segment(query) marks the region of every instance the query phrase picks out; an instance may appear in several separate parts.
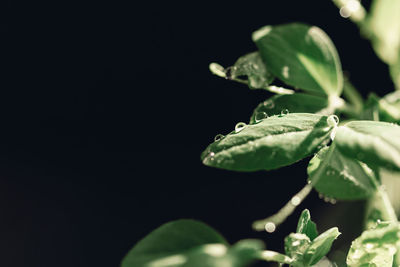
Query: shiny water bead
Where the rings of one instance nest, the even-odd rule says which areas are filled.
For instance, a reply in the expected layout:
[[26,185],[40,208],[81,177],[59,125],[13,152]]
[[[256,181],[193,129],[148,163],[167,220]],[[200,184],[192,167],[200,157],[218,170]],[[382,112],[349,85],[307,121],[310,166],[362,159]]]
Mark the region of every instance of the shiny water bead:
[[239,133],[241,131],[245,128],[247,124],[243,122],[240,122],[236,124],[235,129],[235,133]]

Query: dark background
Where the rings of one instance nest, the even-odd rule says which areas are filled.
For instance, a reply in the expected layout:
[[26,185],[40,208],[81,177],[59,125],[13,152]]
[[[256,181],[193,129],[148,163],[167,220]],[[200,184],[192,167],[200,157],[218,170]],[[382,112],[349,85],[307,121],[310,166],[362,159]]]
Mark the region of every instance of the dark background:
[[363,89],[363,96],[374,89],[380,96],[393,88],[386,66],[377,59],[368,41],[360,38],[358,28],[347,20],[340,17],[337,8],[329,1],[252,1],[237,3],[229,1],[169,3],[123,1],[63,2],[12,4],[2,1],[0,7],[1,56],[0,61],[0,265],[18,267],[117,266],[124,255],[139,239],[164,222],[180,218],[199,219],[215,227],[231,242],[250,237],[263,239],[269,248],[282,250],[284,236],[295,229],[298,214],[306,207],[310,209],[321,230],[338,225],[348,239],[358,235],[343,219],[358,227],[359,221],[351,207],[361,210],[363,203],[325,204],[315,191],[274,234],[252,232],[250,225],[253,220],[263,218],[275,212],[305,185],[307,160],[272,172],[238,173],[210,168],[201,165],[200,154],[217,133],[228,133],[238,121],[247,121],[254,107],[271,95],[264,91],[251,91],[244,86],[213,76],[208,69],[208,64],[214,61],[228,67],[240,56],[256,49],[250,38],[251,32],[264,25],[301,21],[318,26],[325,30],[337,47],[343,66],[356,86]]

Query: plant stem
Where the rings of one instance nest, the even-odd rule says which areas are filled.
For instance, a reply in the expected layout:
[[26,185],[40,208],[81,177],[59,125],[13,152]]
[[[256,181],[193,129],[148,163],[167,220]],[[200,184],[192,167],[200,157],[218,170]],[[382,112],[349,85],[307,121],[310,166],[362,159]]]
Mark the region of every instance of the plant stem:
[[366,16],[366,10],[358,0],[333,0],[334,4],[340,9],[340,13],[342,17],[348,18],[351,20],[361,28],[362,25]]
[[[265,231],[272,232],[276,229],[274,228],[279,225],[287,219],[287,217],[291,215],[298,205],[300,205],[303,200],[308,196],[312,189],[312,184],[308,184],[303,188],[288,201],[285,206],[282,207],[278,212],[271,216],[265,219],[261,220],[255,221],[252,226],[254,230],[259,231]],[[268,225],[272,225],[270,229],[267,228]]]
[[343,92],[344,97],[353,105],[355,110],[358,114],[362,111],[363,107],[363,99],[359,92],[358,91],[351,83],[348,79],[348,78],[345,77],[344,81]]

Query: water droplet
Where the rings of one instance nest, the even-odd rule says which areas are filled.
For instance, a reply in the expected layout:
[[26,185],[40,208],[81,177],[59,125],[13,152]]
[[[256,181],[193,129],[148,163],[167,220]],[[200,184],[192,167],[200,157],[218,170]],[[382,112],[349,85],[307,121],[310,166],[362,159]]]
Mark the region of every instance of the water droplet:
[[293,247],[300,245],[300,241],[299,240],[295,240],[297,241],[292,242],[292,246],[295,246]]
[[334,115],[330,115],[327,119],[327,122],[328,126],[332,127],[336,127],[338,125],[339,121],[339,120],[338,116]]
[[265,224],[265,230],[269,233],[273,233],[276,229],[276,225],[272,222],[269,222]]
[[289,67],[288,66],[284,66],[282,69],[282,74],[284,78],[288,79],[289,77]]
[[308,180],[307,183],[310,184],[312,183],[311,180]]
[[223,139],[225,136],[221,134],[217,134],[214,138],[214,142],[217,142]]
[[241,131],[245,128],[247,124],[243,122],[240,122],[236,124],[235,129],[235,133],[239,133]]
[[339,12],[342,17],[347,18],[351,16],[354,13],[358,11],[360,7],[360,3],[359,0],[348,0],[345,5],[341,7]]
[[275,106],[274,102],[270,100],[266,101],[262,104],[267,108],[270,109],[273,109]]
[[287,109],[285,109],[281,111],[281,116],[288,115],[289,114],[289,110]]
[[295,197],[292,197],[291,202],[292,205],[297,206],[301,203],[301,198],[297,196],[293,196]]
[[214,152],[210,152],[208,156],[210,159],[210,160],[214,160],[215,153]]
[[334,205],[335,204],[337,203],[337,200],[333,198],[331,198],[329,202]]
[[326,173],[327,177],[328,176],[334,175],[335,171],[331,170],[328,170]]
[[376,222],[377,222],[378,225],[379,223],[380,225],[381,221],[379,218]]
[[231,80],[234,78],[234,75],[237,68],[236,66],[231,66],[225,69],[225,71],[226,79]]
[[351,13],[346,7],[341,7],[339,11],[339,13],[343,18],[347,18],[350,17]]
[[320,195],[318,195],[320,199],[323,199],[324,197],[325,196],[321,193],[318,194]]
[[366,249],[371,249],[375,246],[371,243],[366,243],[365,246]]
[[257,114],[256,112],[255,118],[255,122],[257,123],[268,117],[267,113],[265,112],[258,112]]
[[323,198],[324,202],[330,202],[330,198],[329,197],[325,197]]

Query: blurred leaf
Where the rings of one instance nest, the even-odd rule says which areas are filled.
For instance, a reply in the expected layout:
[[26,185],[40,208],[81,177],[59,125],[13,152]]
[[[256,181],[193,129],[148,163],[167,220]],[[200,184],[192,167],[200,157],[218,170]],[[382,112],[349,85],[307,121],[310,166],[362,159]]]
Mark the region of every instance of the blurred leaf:
[[400,123],[400,91],[396,91],[387,95],[381,99],[380,98],[379,105],[379,114],[380,120],[388,122],[393,122]]
[[391,225],[387,225],[364,231],[360,237],[353,241],[347,257],[347,263],[349,267],[379,266],[380,267],[392,267],[393,261],[393,257],[397,250],[399,243],[399,227],[396,223]]
[[242,171],[269,170],[289,165],[317,151],[318,147],[329,141],[329,134],[333,126],[328,125],[326,116],[302,113],[291,113],[266,118],[255,124],[237,126],[235,131],[209,145],[207,149],[202,153],[201,157],[205,165],[231,170]]
[[270,72],[288,85],[308,91],[324,95],[334,95],[338,96],[341,94],[343,85],[343,76],[341,68],[341,64],[335,47],[329,37],[318,27],[297,23],[293,23],[276,26],[266,26],[254,32],[252,36],[253,40],[259,49],[261,56]]
[[396,0],[373,0],[370,10],[370,15],[367,17],[367,21],[365,31],[371,33],[372,44],[377,54],[382,60],[390,65],[394,64],[397,62],[400,49],[400,1]]
[[371,121],[353,121],[337,128],[334,144],[335,143],[340,152],[346,156],[364,162],[370,166],[380,166],[389,169],[400,170],[400,126],[391,123]]
[[136,267],[145,266],[151,262],[159,259],[161,263],[153,266],[169,266],[167,265],[162,265],[161,262],[173,262],[182,264],[187,260],[184,253],[190,250],[206,244],[213,244],[218,246],[217,250],[225,250],[222,248],[227,246],[227,243],[221,235],[211,228],[203,223],[192,220],[177,220],[165,224],[153,231],[134,246],[124,258],[121,265],[123,267]]
[[311,160],[307,169],[308,174],[314,188],[320,193],[330,198],[346,200],[364,199],[373,195],[376,189],[375,185],[371,181],[372,170],[370,169],[364,164],[354,159],[345,156],[333,145],[320,150]]

